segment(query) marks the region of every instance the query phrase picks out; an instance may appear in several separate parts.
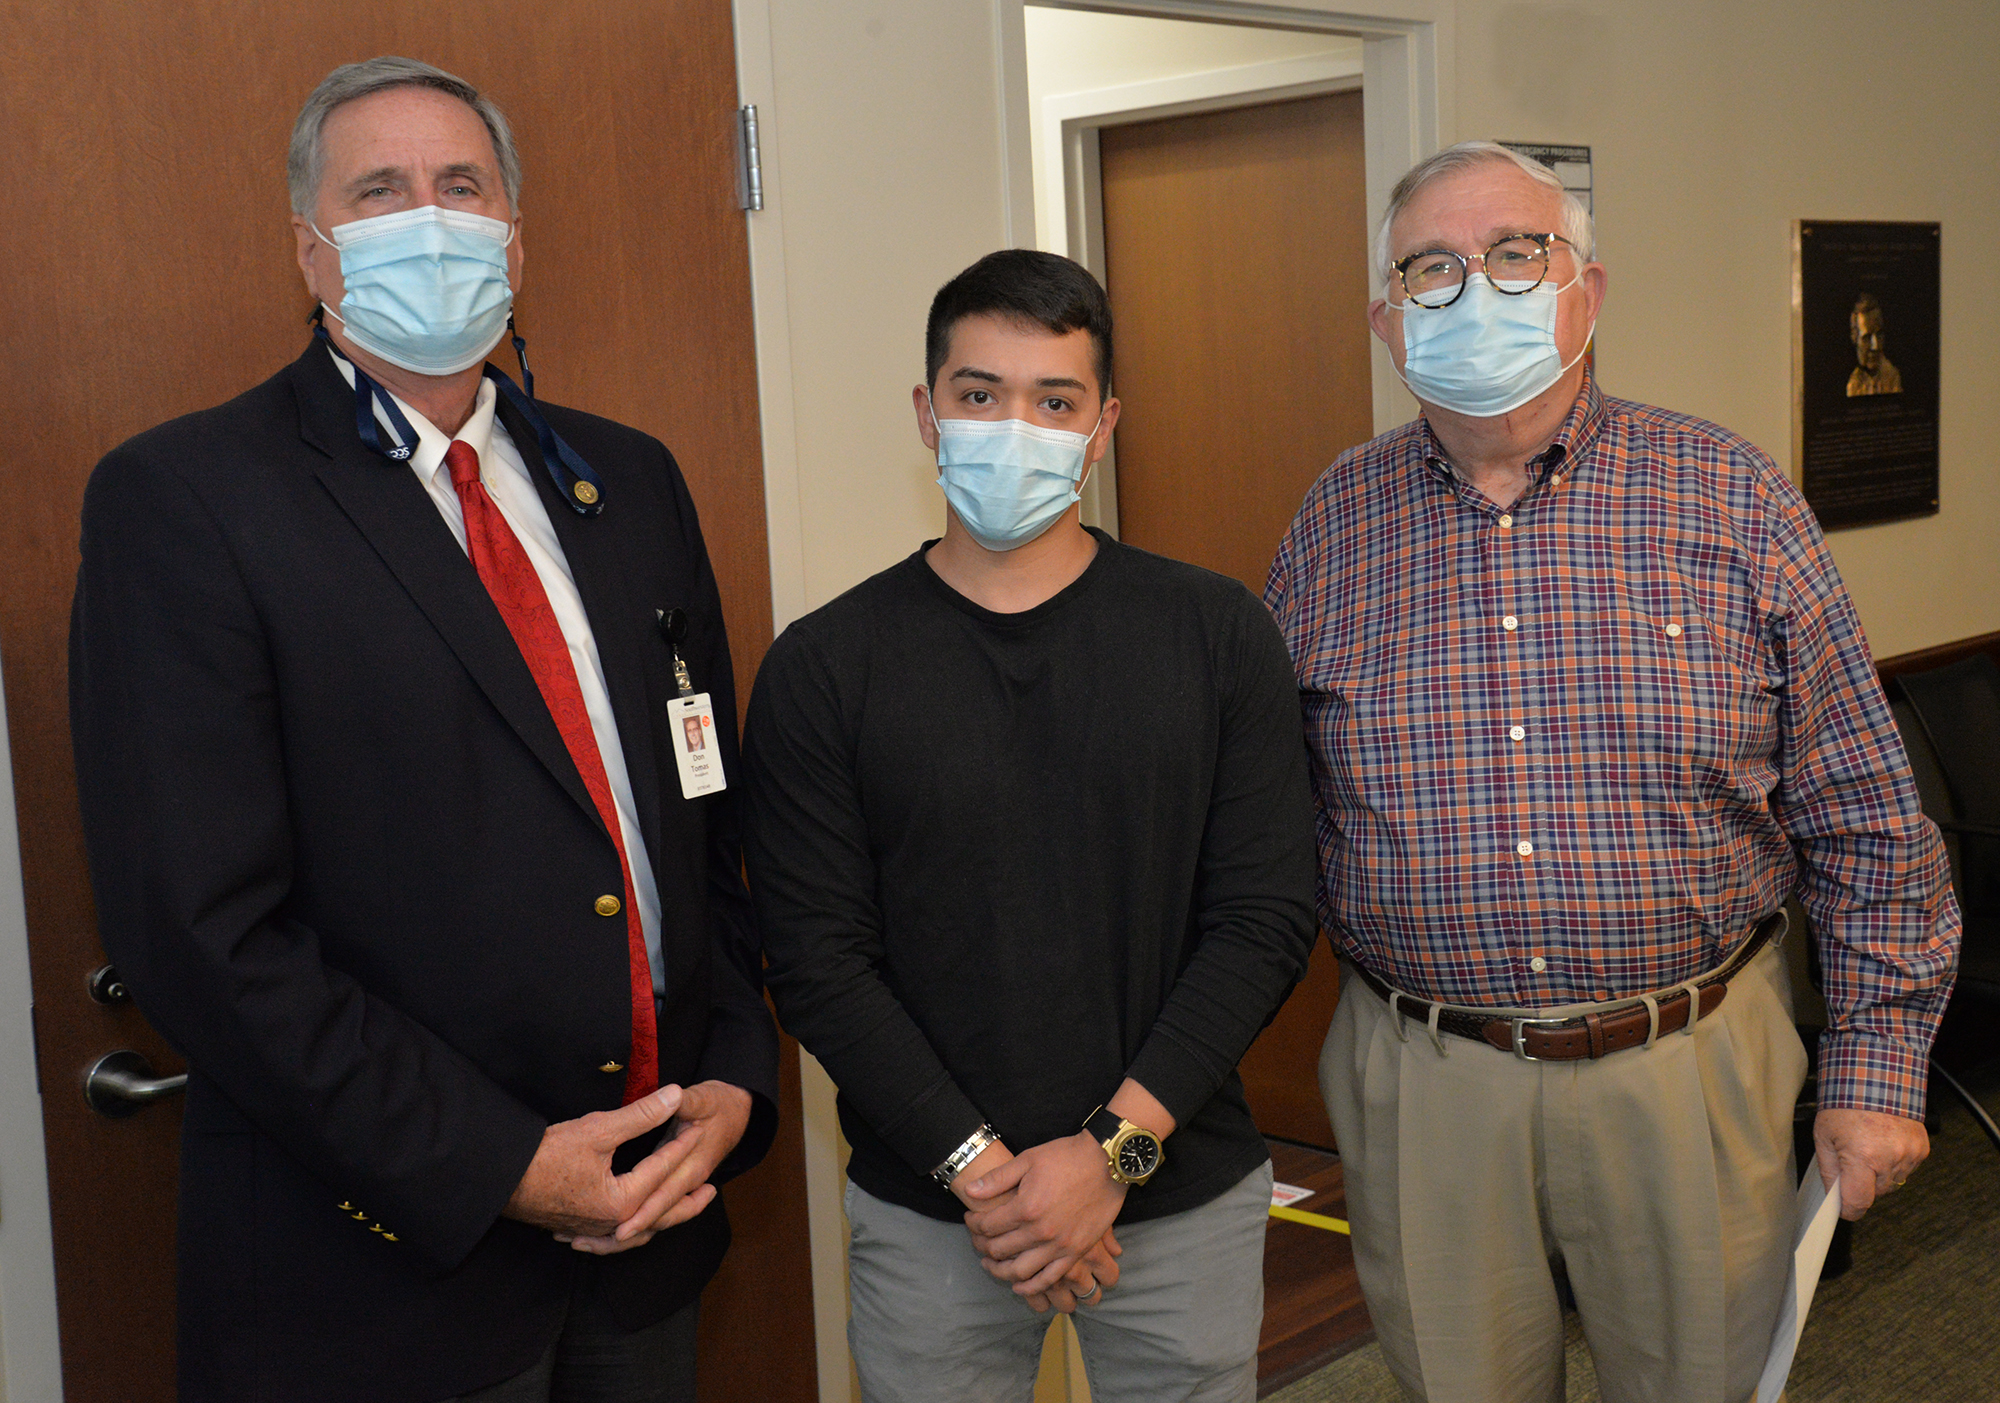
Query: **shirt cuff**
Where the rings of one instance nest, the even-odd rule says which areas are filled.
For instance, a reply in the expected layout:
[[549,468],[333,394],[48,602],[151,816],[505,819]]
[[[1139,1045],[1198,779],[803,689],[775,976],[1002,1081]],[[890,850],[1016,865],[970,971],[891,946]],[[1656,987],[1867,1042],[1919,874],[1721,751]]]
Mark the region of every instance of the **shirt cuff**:
[[1920,1120],[1925,1116],[1929,1068],[1928,1057],[1902,1043],[1861,1030],[1827,1030],[1820,1040],[1818,1071],[1818,1102],[1820,1109],[1860,1109]]

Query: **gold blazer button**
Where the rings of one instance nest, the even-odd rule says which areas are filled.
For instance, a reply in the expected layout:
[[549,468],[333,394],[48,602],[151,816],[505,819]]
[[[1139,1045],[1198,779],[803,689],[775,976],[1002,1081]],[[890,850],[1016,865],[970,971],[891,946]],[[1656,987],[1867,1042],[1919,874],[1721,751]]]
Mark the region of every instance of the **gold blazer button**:
[[618,915],[622,909],[622,903],[617,896],[606,894],[597,898],[594,904],[594,911],[601,916],[610,917]]
[[602,1073],[611,1074],[624,1070],[623,1064],[615,1061],[608,1061],[597,1069]]
[[580,480],[574,484],[572,491],[576,499],[585,505],[592,505],[599,499],[598,489],[588,481]]

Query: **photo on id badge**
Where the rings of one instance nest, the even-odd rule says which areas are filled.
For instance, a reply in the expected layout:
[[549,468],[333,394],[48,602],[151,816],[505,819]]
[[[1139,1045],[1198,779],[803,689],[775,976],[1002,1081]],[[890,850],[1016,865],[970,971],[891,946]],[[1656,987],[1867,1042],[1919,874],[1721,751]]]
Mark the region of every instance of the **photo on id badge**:
[[675,750],[683,796],[690,799],[725,789],[726,783],[716,750],[709,740],[714,728],[713,710],[709,693],[699,693],[674,699],[669,705],[671,719],[678,724],[682,740]]

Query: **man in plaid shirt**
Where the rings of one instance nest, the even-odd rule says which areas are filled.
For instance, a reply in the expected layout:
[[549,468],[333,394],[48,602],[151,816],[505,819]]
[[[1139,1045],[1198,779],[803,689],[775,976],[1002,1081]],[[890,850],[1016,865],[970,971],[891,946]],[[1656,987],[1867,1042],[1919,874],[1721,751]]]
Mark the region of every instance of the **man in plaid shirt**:
[[1412,1397],[1485,1403],[1562,1397],[1563,1332],[1553,1267],[1567,1271],[1607,1399],[1742,1400],[1752,1396],[1770,1340],[1790,1249],[1793,1108],[1806,1070],[1777,945],[1786,897],[1800,896],[1820,945],[1831,1024],[1821,1042],[1817,1167],[1855,1218],[1925,1158],[1926,1055],[1955,970],[1959,922],[1941,841],[1918,801],[1854,611],[1807,505],[1766,454],[1714,424],[1601,395],[1583,355],[1606,289],[1587,213],[1547,169],[1490,143],[1464,143],[1419,164],[1396,187],[1376,245],[1384,292],[1369,314],[1424,415],[1342,456],[1312,489],[1279,551],[1265,593],[1294,653],[1312,756],[1321,865],[1320,916],[1344,959],[1344,993],[1321,1058],[1320,1081],[1342,1148],[1360,1279],[1389,1364]]

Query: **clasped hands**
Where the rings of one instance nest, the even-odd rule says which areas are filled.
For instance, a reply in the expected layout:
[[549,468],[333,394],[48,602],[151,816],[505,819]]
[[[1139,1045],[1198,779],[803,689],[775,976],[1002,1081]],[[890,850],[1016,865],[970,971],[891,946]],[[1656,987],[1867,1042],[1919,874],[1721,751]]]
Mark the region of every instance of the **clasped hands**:
[[[503,1215],[544,1228],[577,1250],[602,1255],[625,1251],[650,1241],[657,1234],[701,1214],[718,1192],[708,1179],[746,1131],[752,1104],[749,1092],[725,1082],[708,1081],[685,1087],[668,1085],[626,1106],[550,1125]],[[612,1158],[618,1147],[661,1126],[678,1113],[676,1133],[624,1174],[613,1173]]]
[[1129,1187],[1110,1178],[1104,1148],[1084,1131],[1012,1154],[1001,1144],[990,1146],[962,1172],[951,1188],[969,1208],[964,1218],[985,1270],[1007,1283],[1039,1313],[1052,1307],[1065,1314],[1097,1298],[1093,1289],[1114,1287],[1119,1277],[1117,1258],[1122,1252],[1112,1228]]

